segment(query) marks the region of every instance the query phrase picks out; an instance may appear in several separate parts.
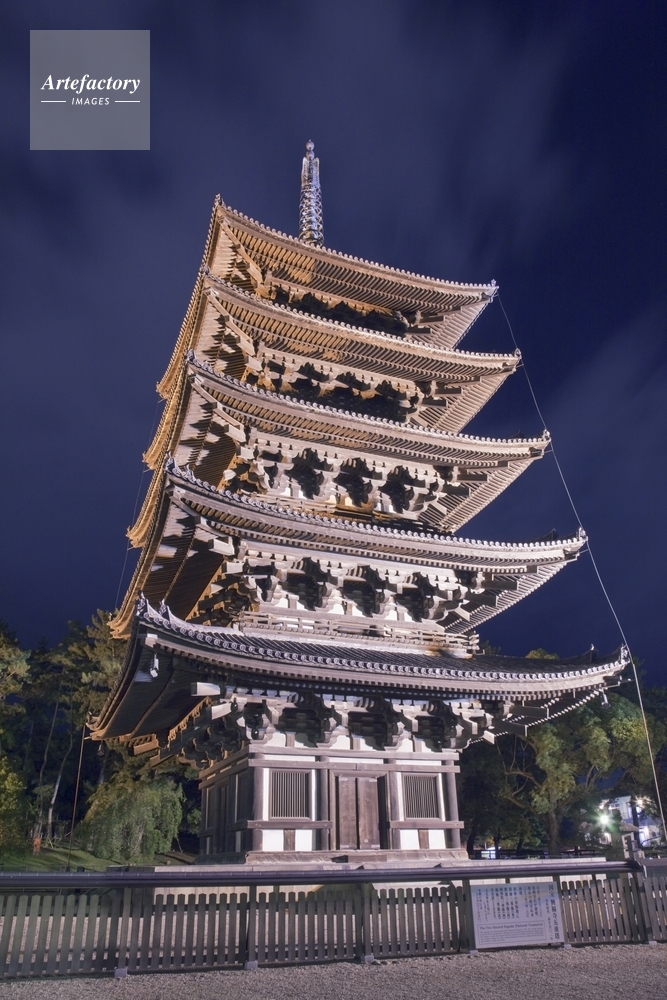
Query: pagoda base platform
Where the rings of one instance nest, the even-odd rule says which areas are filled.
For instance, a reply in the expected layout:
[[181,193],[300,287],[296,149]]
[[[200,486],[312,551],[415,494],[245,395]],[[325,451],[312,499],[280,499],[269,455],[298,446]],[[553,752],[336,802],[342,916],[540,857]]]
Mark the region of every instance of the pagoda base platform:
[[259,851],[232,852],[215,855],[200,855],[195,863],[202,866],[217,865],[241,865],[252,866],[254,870],[259,866],[275,869],[313,868],[325,866],[330,867],[337,864],[353,867],[365,866],[380,867],[423,867],[454,864],[464,861],[469,862],[467,851],[463,849],[446,849],[444,850],[361,850],[344,852],[326,851],[283,851],[279,852]]

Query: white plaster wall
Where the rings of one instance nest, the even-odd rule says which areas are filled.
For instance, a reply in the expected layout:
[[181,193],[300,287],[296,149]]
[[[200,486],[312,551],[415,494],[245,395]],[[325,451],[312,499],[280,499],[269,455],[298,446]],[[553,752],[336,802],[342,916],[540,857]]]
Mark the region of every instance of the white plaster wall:
[[405,850],[419,850],[419,835],[418,830],[400,830],[401,840],[401,848]]
[[284,831],[280,829],[263,830],[262,847],[263,851],[282,851],[284,848]]
[[434,849],[446,848],[445,835],[445,830],[429,830],[429,848]]
[[295,851],[313,851],[313,830],[295,830]]

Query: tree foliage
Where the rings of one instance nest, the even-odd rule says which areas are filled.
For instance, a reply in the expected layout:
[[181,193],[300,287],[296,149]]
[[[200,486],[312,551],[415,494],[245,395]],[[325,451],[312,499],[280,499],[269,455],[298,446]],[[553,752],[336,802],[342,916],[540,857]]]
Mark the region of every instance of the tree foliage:
[[13,771],[6,757],[0,757],[0,852],[20,845],[23,840],[24,786],[20,775]]
[[133,780],[120,771],[113,779],[105,783],[94,793],[86,816],[78,831],[78,835],[84,846],[95,855],[125,863],[136,863],[153,860],[155,854],[169,850],[178,832],[182,817],[183,792],[173,781],[161,776],[150,782]]
[[[607,707],[598,702],[589,703],[550,722],[529,727],[525,736],[506,736],[498,738],[495,748],[477,748],[464,752],[462,760],[462,807],[467,831],[500,839],[520,839],[521,824],[517,825],[517,815],[523,817],[526,831],[532,821],[550,851],[555,854],[562,848],[564,820],[569,817],[585,815],[604,795],[632,792],[650,797],[653,792],[652,772],[641,713],[637,705],[623,697],[611,693]],[[665,725],[650,716],[649,725],[653,746],[664,746],[666,735]],[[476,805],[473,810],[465,803],[466,791],[472,785],[469,801]],[[495,785],[496,795],[491,794],[489,785]]]
[[[0,850],[32,841],[34,848],[55,843],[70,835],[81,736],[88,718],[98,714],[122,667],[126,644],[114,638],[109,628],[110,614],[99,610],[87,627],[70,621],[63,639],[52,647],[43,642],[34,652],[22,652],[9,630],[0,626]],[[157,775],[145,757],[135,757],[126,749],[84,740],[80,792],[76,810],[74,840],[84,837],[109,860],[127,861],[151,859],[155,851],[169,850],[180,828],[185,841],[192,847],[196,839],[191,831],[199,802],[190,769],[175,761],[162,764]],[[184,794],[187,798],[186,819],[182,821]]]
[[12,724],[17,714],[22,712],[23,706],[17,697],[20,693],[29,673],[29,654],[20,649],[14,635],[3,622],[0,622],[0,741],[9,739],[11,748]]

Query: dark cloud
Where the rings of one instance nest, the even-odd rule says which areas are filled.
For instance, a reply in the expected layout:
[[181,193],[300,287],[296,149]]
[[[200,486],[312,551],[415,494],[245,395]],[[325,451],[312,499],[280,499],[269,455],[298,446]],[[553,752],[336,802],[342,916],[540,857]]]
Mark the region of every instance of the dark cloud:
[[[608,339],[590,361],[580,367],[542,406],[563,474],[584,527],[603,580],[631,646],[644,658],[659,650],[664,639],[662,562],[667,546],[667,527],[664,516],[667,355],[665,348],[665,311],[655,309],[643,314]],[[537,643],[568,655],[592,642],[610,649],[619,642],[618,630],[586,554],[575,567],[570,567],[531,600],[486,627],[490,638],[515,652],[524,652]],[[574,531],[578,524],[552,456],[537,464],[491,508],[470,524],[465,533],[523,540],[555,528],[561,537]],[[660,663],[653,658],[646,664],[654,674],[660,670]],[[512,419],[504,420],[501,431],[512,434]]]
[[[296,231],[299,169],[304,140],[313,138],[322,163],[326,241],[340,250],[414,270],[466,281],[497,280],[606,580],[638,651],[657,674],[662,624],[658,607],[664,538],[659,506],[664,491],[661,327],[664,296],[664,89],[658,86],[666,20],[657,7],[633,19],[623,4],[581,0],[559,4],[374,0],[315,2],[274,0],[186,5],[172,0],[55,5],[36,0],[2,8],[0,79],[6,113],[0,135],[2,210],[3,466],[0,614],[31,644],[43,631],[55,639],[68,617],[86,618],[96,606],[112,606],[125,556],[124,534],[143,480],[140,459],[157,412],[154,388],[170,356],[199,265],[213,195],[278,229]],[[150,27],[152,56],[152,137],[150,153],[30,153],[26,97],[29,28]],[[615,632],[584,560],[488,628],[508,652],[543,645],[573,653],[589,643],[616,645]],[[547,460],[534,468],[469,528],[486,537],[530,538],[576,525]],[[519,374],[494,399],[472,428],[496,435],[540,430],[529,396]],[[513,346],[497,303],[472,330],[463,348],[511,350]]]

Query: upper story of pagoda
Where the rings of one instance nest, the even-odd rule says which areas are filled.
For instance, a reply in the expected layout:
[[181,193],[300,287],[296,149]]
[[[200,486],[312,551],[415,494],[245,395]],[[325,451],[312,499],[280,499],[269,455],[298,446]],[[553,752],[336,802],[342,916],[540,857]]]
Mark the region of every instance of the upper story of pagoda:
[[135,546],[145,544],[164,482],[164,464],[169,456],[215,487],[262,495],[310,509],[421,522],[446,531],[456,531],[507,487],[548,446],[548,437],[503,441],[473,437],[459,433],[519,365],[519,355],[462,352],[454,346],[495,294],[495,285],[465,285],[428,278],[354,258],[323,248],[319,164],[309,143],[303,168],[299,240],[273,231],[230,209],[216,198],[197,283],[169,366],[157,389],[167,401],[160,424],[144,458],[155,475],[130,537]]
[[[166,396],[178,375],[179,361],[198,321],[202,295],[224,296],[226,289],[237,294],[232,302],[241,310],[245,301],[237,292],[246,292],[251,299],[262,300],[267,306],[288,307],[288,313],[262,309],[260,324],[286,324],[286,316],[292,314],[294,328],[304,327],[298,316],[329,321],[326,333],[339,341],[355,339],[343,331],[353,329],[364,337],[373,332],[385,336],[375,340],[375,355],[392,344],[402,343],[404,356],[415,358],[422,347],[452,351],[497,292],[495,282],[483,285],[448,282],[365,261],[273,230],[227,207],[218,196],[215,201],[199,279],[171,362],[159,389]],[[428,370],[416,369],[421,379],[428,379]],[[437,359],[431,366],[431,372],[440,373]],[[505,363],[511,370],[517,362],[507,358]],[[292,339],[299,334],[291,329]]]
[[[213,606],[219,621],[232,622],[230,588],[244,590],[243,616],[268,613],[266,596],[258,598],[253,580],[252,560],[277,566],[272,580],[285,572],[307,575],[315,564],[333,587],[354,590],[348,579],[389,579],[388,555],[380,553],[382,535],[364,534],[365,527],[407,532],[416,539],[388,593],[419,590],[429,551],[446,545],[431,571],[441,575],[427,586],[458,593],[448,615],[438,613],[438,628],[458,634],[525,595],[547,577],[537,567],[543,556],[549,576],[577,554],[584,539],[536,553],[506,546],[501,561],[482,559],[487,581],[468,586],[481,567],[474,545],[443,542],[486,506],[548,448],[549,436],[504,440],[469,436],[461,431],[520,364],[519,354],[466,353],[455,346],[496,293],[496,284],[468,285],[433,279],[350,257],[324,247],[319,167],[310,143],[303,163],[299,239],[271,230],[215,201],[202,264],[170,364],[158,388],[166,404],[155,436],[144,457],[154,476],[129,539],[144,550],[114,629],[128,635],[135,600],[143,591],[153,603],[168,599],[182,616],[204,621]],[[265,533],[256,552],[245,544],[254,533],[253,516],[263,525],[274,507],[273,548],[277,553],[285,526],[308,532],[313,517],[325,524],[306,559],[281,551],[277,563]],[[179,470],[221,501],[206,513],[183,496]],[[344,569],[330,569],[328,543],[341,530],[347,541],[336,543],[347,560]],[[241,533],[234,530],[236,500],[251,500]],[[385,616],[388,597],[369,616]],[[363,599],[352,612],[369,618]]]

